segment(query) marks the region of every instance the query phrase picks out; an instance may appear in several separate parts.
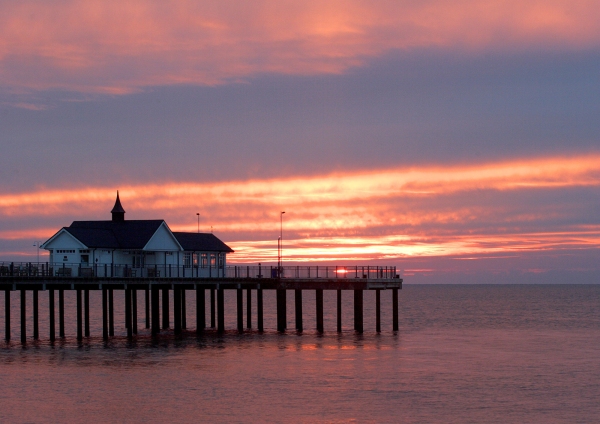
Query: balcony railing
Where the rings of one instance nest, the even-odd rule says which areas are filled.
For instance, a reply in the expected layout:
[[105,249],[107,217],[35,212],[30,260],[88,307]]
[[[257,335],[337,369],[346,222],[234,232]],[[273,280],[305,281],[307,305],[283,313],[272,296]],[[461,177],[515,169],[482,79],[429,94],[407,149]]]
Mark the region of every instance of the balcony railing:
[[124,264],[90,264],[19,262],[0,262],[0,278],[5,277],[67,277],[90,278],[94,277],[109,278],[117,277],[134,278],[229,278],[304,279],[334,279],[341,278],[388,279],[399,278],[396,266],[325,266],[319,265],[285,266],[284,267],[256,265],[248,266],[232,265],[224,267],[192,267],[172,265],[148,265],[140,267],[134,267]]

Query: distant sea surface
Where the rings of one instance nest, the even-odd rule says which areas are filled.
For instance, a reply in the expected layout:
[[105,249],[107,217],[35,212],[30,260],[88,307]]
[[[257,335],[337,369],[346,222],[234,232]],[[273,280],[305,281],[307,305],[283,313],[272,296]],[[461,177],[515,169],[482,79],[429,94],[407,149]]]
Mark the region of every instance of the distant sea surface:
[[[304,291],[304,332],[276,333],[275,294],[265,290],[265,334],[252,330],[240,335],[236,333],[235,292],[226,292],[226,333],[221,336],[212,331],[197,339],[192,291],[187,293],[187,333],[180,340],[167,332],[154,343],[144,325],[142,296],[138,296],[140,333],[133,343],[125,339],[122,292],[115,292],[117,336],[106,344],[101,340],[100,293],[92,292],[92,337],[78,344],[75,339],[75,307],[73,294],[67,291],[67,339],[48,343],[47,294],[40,291],[41,340],[37,342],[30,337],[24,349],[19,340],[18,293],[12,293],[12,342],[0,341],[0,423],[37,422],[230,422],[310,422],[553,423],[600,422],[600,285],[448,285],[426,286],[406,285],[400,292],[400,332],[392,333],[391,291],[382,291],[382,333],[375,333],[375,293],[365,293],[365,333],[359,336],[353,332],[351,291],[343,294],[343,333],[336,333],[335,292],[325,292],[325,334],[316,334],[314,292]],[[294,328],[293,292],[288,293],[288,328]],[[4,301],[0,293],[0,337],[4,339]],[[29,299],[28,331],[31,336],[31,299]]]

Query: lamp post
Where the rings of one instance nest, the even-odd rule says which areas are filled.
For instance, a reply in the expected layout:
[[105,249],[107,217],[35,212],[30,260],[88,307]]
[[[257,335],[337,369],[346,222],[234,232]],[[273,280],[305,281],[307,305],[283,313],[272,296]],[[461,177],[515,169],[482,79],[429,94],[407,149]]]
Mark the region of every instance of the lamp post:
[[279,276],[281,277],[283,273],[282,262],[283,264],[283,243],[282,228],[282,224],[283,214],[285,214],[285,211],[281,211],[280,214],[280,227],[279,248]]
[[38,248],[36,250],[37,252],[37,263],[39,267],[39,256],[40,242],[38,241],[39,242],[34,242],[33,246]]
[[200,221],[199,223],[200,214],[198,213],[196,213],[197,217],[198,227],[197,231],[199,234],[199,227]]

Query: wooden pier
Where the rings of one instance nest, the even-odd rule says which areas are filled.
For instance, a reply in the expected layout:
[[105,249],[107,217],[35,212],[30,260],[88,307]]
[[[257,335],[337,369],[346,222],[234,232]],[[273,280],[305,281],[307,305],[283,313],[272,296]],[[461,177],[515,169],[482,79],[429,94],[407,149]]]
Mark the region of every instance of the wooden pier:
[[[323,290],[337,291],[337,331],[342,332],[342,291],[352,291],[354,300],[354,330],[358,333],[364,332],[363,317],[363,294],[366,289],[375,291],[376,332],[381,332],[381,290],[392,293],[392,331],[398,331],[398,290],[402,288],[402,279],[397,275],[395,267],[312,267],[231,267],[219,273],[220,277],[204,278],[194,277],[192,273],[178,277],[140,277],[94,276],[87,273],[80,276],[67,276],[49,268],[40,267],[34,272],[14,272],[14,263],[9,272],[0,274],[0,290],[4,292],[5,340],[11,340],[11,291],[18,291],[20,295],[20,337],[23,344],[27,342],[26,323],[28,298],[32,298],[33,318],[33,339],[39,339],[39,300],[40,290],[48,296],[48,315],[49,341],[56,341],[56,293],[58,293],[58,337],[65,338],[65,310],[64,291],[76,291],[76,336],[79,341],[90,336],[90,290],[102,291],[102,336],[105,341],[115,335],[114,304],[115,291],[124,295],[125,323],[128,338],[134,338],[139,330],[137,295],[144,295],[144,325],[154,337],[159,337],[162,330],[170,329],[171,316],[173,320],[173,332],[178,335],[187,328],[186,315],[187,293],[193,293],[196,304],[196,332],[200,335],[208,328],[214,328],[221,333],[225,331],[225,290],[235,290],[237,295],[237,331],[244,332],[244,291],[246,291],[246,328],[250,328],[252,321],[251,311],[252,291],[256,292],[257,330],[264,331],[263,290],[276,290],[277,332],[287,331],[287,290],[294,290],[295,331],[304,331],[303,312],[303,295],[314,292],[316,308],[316,330],[324,333],[323,317],[324,313]],[[209,325],[207,321],[206,296],[210,298]],[[173,296],[173,312],[170,311],[169,296]]]

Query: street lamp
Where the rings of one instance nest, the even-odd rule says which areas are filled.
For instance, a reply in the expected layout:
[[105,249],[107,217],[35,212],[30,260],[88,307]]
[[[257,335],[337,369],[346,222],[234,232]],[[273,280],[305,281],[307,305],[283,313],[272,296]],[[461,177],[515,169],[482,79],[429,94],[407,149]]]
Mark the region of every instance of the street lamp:
[[38,248],[36,250],[37,252],[37,262],[39,267],[39,256],[40,244],[41,242],[37,241],[39,242],[34,242],[33,246]]
[[197,232],[199,233],[200,215],[199,213],[196,213],[198,222],[198,228]]
[[285,211],[281,211],[280,214],[280,227],[279,248],[279,275],[281,278],[283,271],[282,265],[283,261],[283,243],[282,228],[282,224],[283,214],[285,214]]

